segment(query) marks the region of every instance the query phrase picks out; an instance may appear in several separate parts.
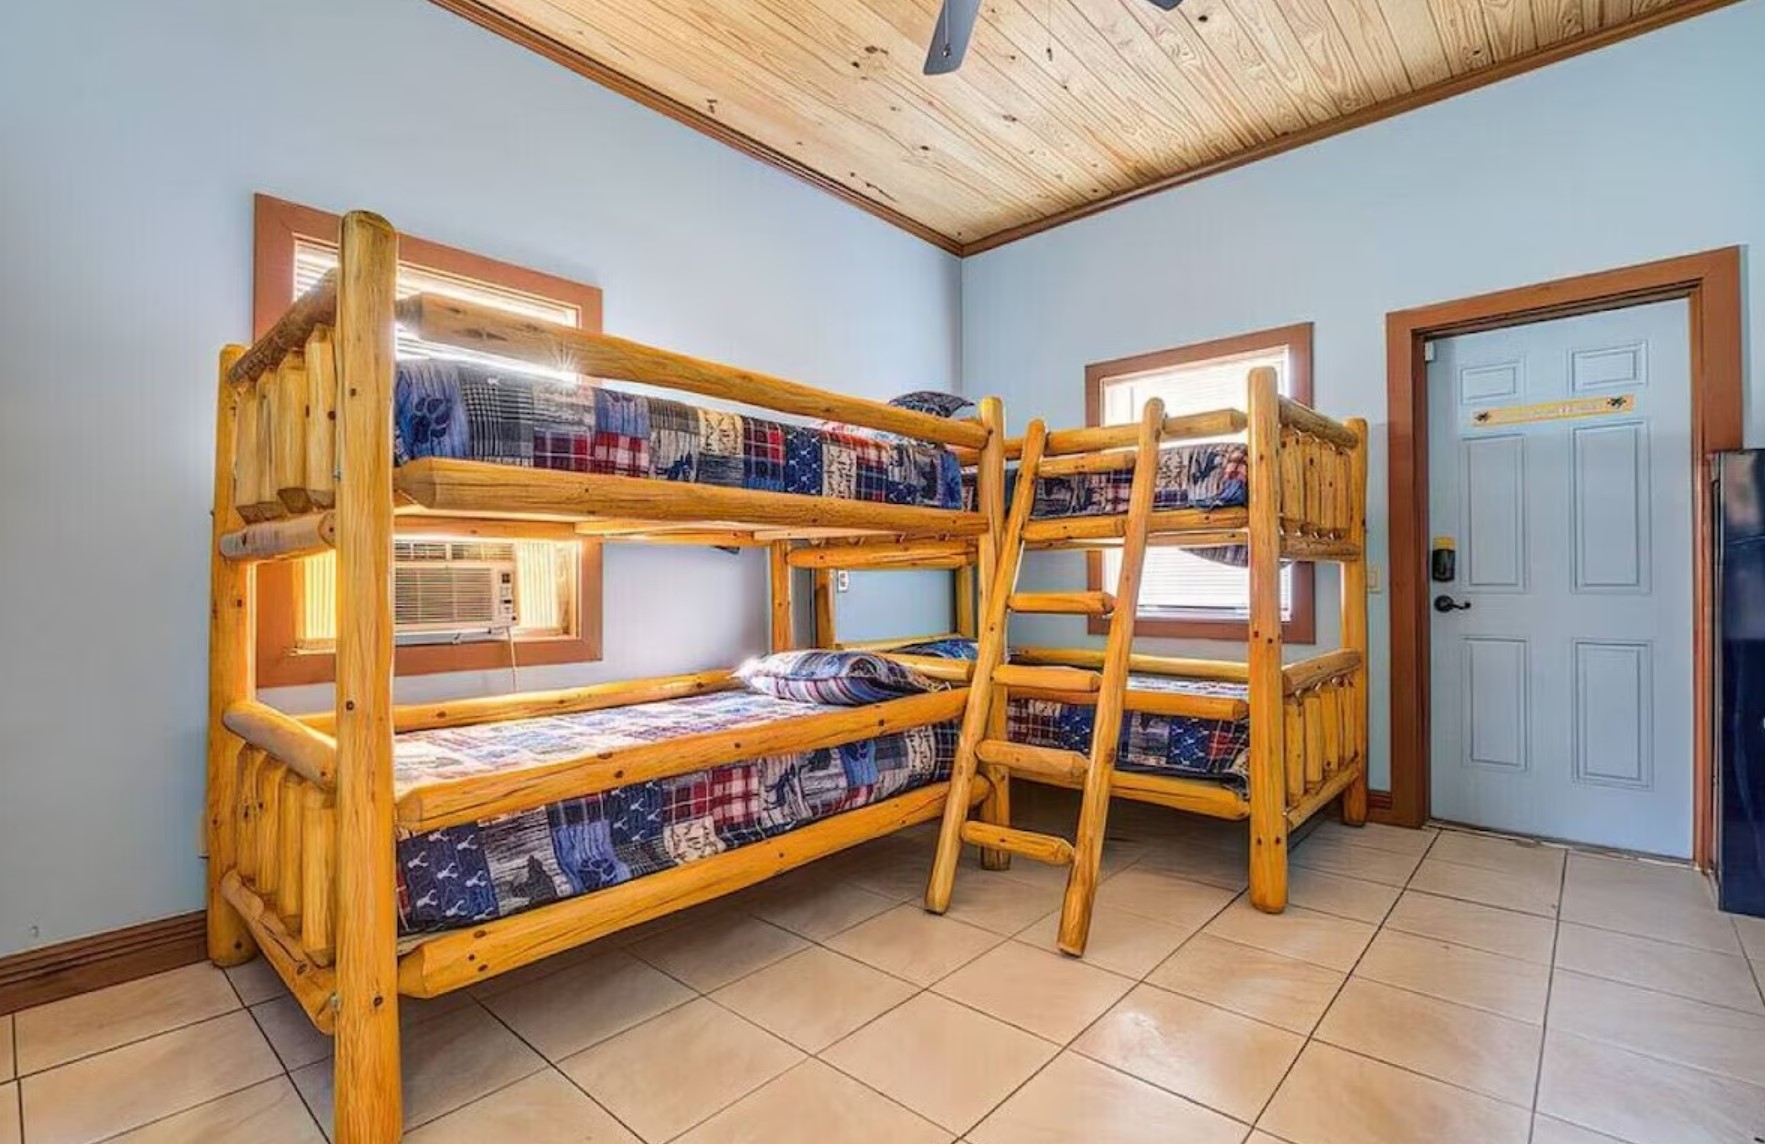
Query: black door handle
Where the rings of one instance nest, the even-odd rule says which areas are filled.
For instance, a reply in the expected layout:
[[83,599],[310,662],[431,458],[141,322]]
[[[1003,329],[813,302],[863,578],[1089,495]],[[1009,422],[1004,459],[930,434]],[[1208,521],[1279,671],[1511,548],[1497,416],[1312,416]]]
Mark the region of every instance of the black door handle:
[[1469,610],[1472,606],[1470,602],[1456,602],[1450,596],[1442,594],[1435,597],[1433,601],[1433,606],[1436,611],[1444,614],[1456,611]]

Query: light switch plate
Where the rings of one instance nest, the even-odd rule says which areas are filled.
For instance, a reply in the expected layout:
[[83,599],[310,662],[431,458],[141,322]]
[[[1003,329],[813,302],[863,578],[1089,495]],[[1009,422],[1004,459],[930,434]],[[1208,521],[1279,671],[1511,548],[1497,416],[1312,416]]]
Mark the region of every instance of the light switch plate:
[[1383,580],[1381,566],[1370,562],[1367,568],[1366,577],[1367,589],[1369,593],[1381,593],[1383,589]]

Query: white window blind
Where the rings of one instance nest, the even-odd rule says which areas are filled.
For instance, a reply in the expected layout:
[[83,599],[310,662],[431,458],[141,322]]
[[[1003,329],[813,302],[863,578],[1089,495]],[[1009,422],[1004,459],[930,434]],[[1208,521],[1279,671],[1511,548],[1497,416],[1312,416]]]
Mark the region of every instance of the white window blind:
[[[568,541],[519,541],[514,544],[518,624],[514,630],[517,638],[538,638],[571,634],[574,630],[580,543]],[[583,317],[578,306],[537,295],[401,262],[396,283],[397,297],[431,293],[464,300],[490,308],[576,327]],[[336,632],[335,555],[308,557],[301,570],[296,644],[305,650],[324,650],[334,645]],[[573,372],[539,368],[530,363],[422,341],[400,329],[395,350],[400,358],[449,358],[475,362],[574,383],[581,379]],[[339,262],[335,246],[297,238],[294,261],[294,288],[296,297],[311,288]]]
[[[1282,394],[1289,394],[1290,379],[1289,356],[1285,346],[1255,353],[1193,362],[1152,372],[1104,379],[1101,385],[1101,414],[1105,425],[1137,422],[1145,402],[1154,397],[1162,399],[1168,414],[1176,415],[1227,408],[1246,409],[1249,370],[1266,365],[1276,369]],[[1159,619],[1239,620],[1249,617],[1249,570],[1208,560],[1181,548],[1148,548],[1142,576],[1139,615]],[[1106,550],[1103,556],[1104,588],[1112,588],[1119,574],[1120,558],[1118,550]],[[1292,617],[1292,571],[1290,565],[1281,572],[1281,599],[1283,619]]]

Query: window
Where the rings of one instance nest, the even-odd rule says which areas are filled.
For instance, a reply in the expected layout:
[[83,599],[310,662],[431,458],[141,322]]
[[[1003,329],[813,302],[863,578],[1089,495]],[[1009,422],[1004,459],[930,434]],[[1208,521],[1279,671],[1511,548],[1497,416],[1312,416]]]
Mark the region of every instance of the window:
[[[600,544],[577,537],[569,525],[557,525],[552,535],[536,536],[528,525],[519,537],[494,522],[475,522],[428,534],[402,519],[394,556],[398,627],[397,672],[406,675],[591,661],[600,658]],[[591,330],[600,329],[601,297],[598,289],[401,235],[398,293],[433,292]],[[334,678],[335,556],[259,566],[259,680],[264,687],[327,682]],[[296,297],[336,264],[338,217],[262,195],[256,201],[254,308],[257,331],[267,329]],[[400,357],[445,356],[495,360],[401,335],[397,349]]]
[[[1271,366],[1277,370],[1283,394],[1305,403],[1311,399],[1311,327],[1309,323],[1091,365],[1086,372],[1088,423],[1093,425],[1137,422],[1145,401],[1158,396],[1172,415],[1230,407],[1245,408],[1247,376],[1252,367]],[[1242,568],[1216,563],[1181,548],[1149,548],[1143,573],[1136,633],[1156,637],[1243,640],[1248,638],[1248,571]],[[1315,640],[1313,566],[1292,563],[1282,570],[1283,639],[1306,644]],[[1113,588],[1119,571],[1119,552],[1107,551],[1089,556],[1089,575],[1092,590]],[[1107,631],[1107,621],[1092,620],[1093,633]]]

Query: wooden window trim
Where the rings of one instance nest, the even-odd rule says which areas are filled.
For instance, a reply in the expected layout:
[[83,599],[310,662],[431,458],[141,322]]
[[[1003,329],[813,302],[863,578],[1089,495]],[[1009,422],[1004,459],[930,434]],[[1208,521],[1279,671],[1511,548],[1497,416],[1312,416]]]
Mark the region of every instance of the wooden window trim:
[[[396,675],[409,676],[599,661],[602,656],[602,545],[584,539],[577,573],[576,630],[573,635],[516,639],[513,665],[508,642],[499,640],[446,645],[411,645],[396,649]],[[261,336],[293,302],[294,258],[297,239],[337,244],[341,218],[333,214],[261,194],[255,196],[253,297],[254,331]],[[295,574],[293,562],[268,562],[257,566],[258,682],[263,688],[328,683],[335,680],[335,657],[331,652],[302,650],[297,646]],[[583,329],[599,332],[602,327],[602,290],[400,233],[400,261],[458,276],[485,281],[577,306]]]
[[[1102,390],[1105,380],[1160,371],[1205,360],[1257,353],[1283,347],[1289,350],[1291,375],[1289,393],[1293,399],[1309,406],[1313,397],[1312,372],[1313,324],[1306,322],[1091,364],[1086,367],[1086,425],[1095,426],[1102,424]],[[1137,636],[1248,642],[1248,620],[1178,619],[1137,616],[1134,629]],[[1291,617],[1282,623],[1283,643],[1308,644],[1316,643],[1315,566],[1307,561],[1293,564],[1293,604]],[[1102,553],[1094,551],[1087,553],[1087,578],[1090,591],[1104,590]],[[1088,620],[1088,631],[1095,636],[1108,633],[1108,619],[1093,617]]]
[[1678,298],[1688,301],[1690,329],[1690,457],[1694,490],[1692,562],[1693,702],[1693,859],[1704,870],[1714,865],[1716,828],[1715,730],[1719,703],[1713,589],[1714,499],[1707,495],[1712,453],[1743,448],[1746,311],[1743,290],[1743,247],[1728,247],[1389,313],[1386,317],[1390,648],[1390,790],[1370,792],[1371,819],[1410,827],[1430,818],[1430,586],[1427,576],[1428,500],[1427,369],[1425,345],[1430,340]]

